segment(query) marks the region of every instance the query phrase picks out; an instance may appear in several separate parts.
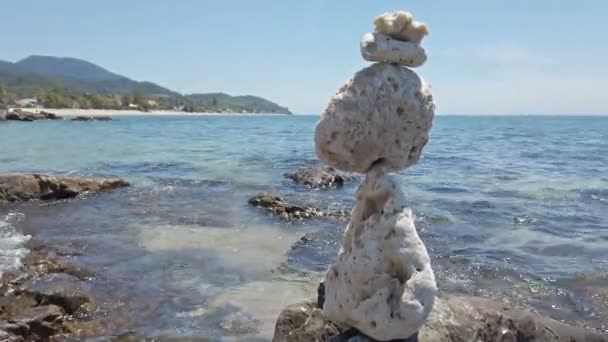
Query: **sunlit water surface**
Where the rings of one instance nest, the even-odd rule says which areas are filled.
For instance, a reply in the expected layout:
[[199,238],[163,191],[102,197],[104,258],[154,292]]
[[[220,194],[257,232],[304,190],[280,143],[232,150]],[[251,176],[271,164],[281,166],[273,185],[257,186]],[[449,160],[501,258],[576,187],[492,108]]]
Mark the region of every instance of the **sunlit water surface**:
[[[287,305],[314,296],[318,280],[336,252],[343,225],[317,221],[289,225],[247,206],[248,197],[264,191],[325,208],[350,207],[357,182],[335,191],[311,191],[294,185],[282,175],[317,161],[311,141],[316,117],[308,116],[123,117],[111,122],[70,122],[0,123],[0,172],[40,172],[65,175],[124,177],[133,183],[133,187],[48,206],[33,204],[0,207],[0,270],[16,269],[27,251],[22,247],[30,234],[71,254],[74,262],[97,272],[90,282],[103,320],[113,333],[131,331],[151,335],[270,338],[278,312]],[[420,163],[398,176],[416,215],[421,235],[432,253],[440,287],[444,290],[511,299],[531,305],[556,318],[607,330],[608,312],[608,117],[438,117]]]

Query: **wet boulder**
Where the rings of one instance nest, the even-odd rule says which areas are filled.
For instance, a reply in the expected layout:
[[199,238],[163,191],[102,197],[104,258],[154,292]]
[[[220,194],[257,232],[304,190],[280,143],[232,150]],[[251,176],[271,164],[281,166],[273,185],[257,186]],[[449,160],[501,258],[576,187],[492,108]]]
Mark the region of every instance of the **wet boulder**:
[[26,121],[49,120],[60,120],[63,118],[53,113],[44,111],[36,112],[22,111],[24,110],[17,109],[10,112],[5,115],[5,120],[16,121]]
[[90,303],[90,297],[88,291],[83,282],[72,276],[62,273],[56,273],[43,276],[25,285],[20,292],[35,299],[41,305],[55,305],[60,307],[69,314],[73,314],[85,304]]
[[8,320],[0,322],[0,331],[4,335],[2,341],[46,341],[52,336],[59,334],[63,331],[62,324],[65,314],[63,310],[59,307],[54,305],[45,305],[43,306],[32,307],[22,311]]
[[[585,341],[608,342],[608,336],[598,332],[564,324],[538,314],[530,310],[515,308],[509,304],[480,298],[446,294],[437,297],[433,309],[426,322],[415,335],[399,341],[440,342],[485,341],[534,341],[539,342],[548,341],[567,341],[572,342]],[[297,341],[301,342],[316,341],[330,341],[335,342],[376,341],[353,329],[337,325],[329,320],[318,306],[324,304],[311,301],[288,306],[280,315],[276,324],[273,342]]]
[[0,176],[0,203],[5,202],[14,202],[34,200],[58,200],[72,198],[86,192],[95,192],[130,186],[126,180],[113,178],[107,179],[99,179],[62,177],[34,174],[18,174],[16,175],[6,175]]
[[294,173],[289,173],[285,174],[285,177],[293,180],[297,184],[303,185],[308,187],[317,189],[330,188],[335,188],[343,186],[347,182],[356,179],[354,175],[338,171],[331,167],[316,166],[312,167],[303,167],[299,169]]
[[324,211],[318,208],[305,205],[299,205],[291,203],[280,197],[266,194],[259,194],[249,199],[249,204],[255,207],[263,209],[269,214],[278,216],[286,221],[290,221],[317,218],[324,218],[345,219],[348,214],[343,211]]

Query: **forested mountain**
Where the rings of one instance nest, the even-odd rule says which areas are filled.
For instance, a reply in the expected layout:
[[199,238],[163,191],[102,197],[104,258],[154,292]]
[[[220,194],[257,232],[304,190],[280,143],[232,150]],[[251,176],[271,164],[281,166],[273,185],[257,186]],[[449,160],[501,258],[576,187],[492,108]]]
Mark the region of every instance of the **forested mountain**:
[[64,58],[49,56],[31,56],[14,63],[0,60],[0,105],[13,102],[20,98],[31,97],[39,98],[44,105],[52,107],[70,106],[89,108],[103,107],[118,108],[128,106],[127,100],[132,101],[136,96],[145,108],[150,102],[162,109],[180,108],[187,111],[214,111],[270,113],[290,113],[288,109],[266,99],[255,96],[232,96],[222,93],[184,95],[151,82],[140,82],[112,72],[90,62],[74,58]]

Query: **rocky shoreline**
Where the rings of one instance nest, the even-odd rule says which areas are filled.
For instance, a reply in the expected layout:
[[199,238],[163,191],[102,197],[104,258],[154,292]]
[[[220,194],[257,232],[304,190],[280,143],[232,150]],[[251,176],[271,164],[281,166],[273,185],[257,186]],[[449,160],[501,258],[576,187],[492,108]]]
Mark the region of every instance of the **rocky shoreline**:
[[87,280],[93,277],[93,273],[89,271],[70,264],[68,260],[60,256],[60,252],[49,247],[36,240],[30,240],[26,246],[31,252],[23,259],[23,265],[19,270],[3,275],[0,281],[0,337],[4,341],[40,341],[60,336],[92,336],[100,334],[101,327],[90,321],[90,315],[94,310],[94,304],[87,290]]
[[[90,314],[94,309],[93,301],[87,291],[87,280],[94,276],[94,273],[71,264],[61,251],[54,249],[35,239],[31,239],[23,246],[30,251],[22,261],[22,265],[18,270],[1,275],[0,284],[0,340],[5,341],[44,341],[61,336],[82,337],[102,335],[102,327],[90,319]],[[32,174],[0,175],[0,203],[36,201],[52,201],[73,198],[88,192],[105,191],[130,185],[123,179],[86,179]]]
[[0,121],[18,121],[27,122],[43,120],[61,120],[64,118],[57,115],[46,111],[34,112],[25,111],[18,109],[8,112],[0,112]]
[[[52,339],[77,339],[101,337],[114,341],[136,341],[147,340],[170,341],[207,341],[205,338],[194,339],[151,336],[145,337],[132,333],[108,337],[109,330],[94,315],[97,306],[88,289],[96,273],[82,268],[70,262],[70,254],[46,245],[33,238],[25,246],[31,251],[23,260],[23,265],[19,270],[2,275],[0,284],[0,341],[40,341]],[[417,341],[467,341],[471,340],[488,341],[504,340],[513,341],[608,341],[606,337],[592,331],[560,323],[526,310],[515,309],[511,304],[477,298],[443,293],[439,296],[426,324],[419,332]],[[84,179],[27,174],[21,175],[0,176],[0,199],[6,204],[17,201],[52,201],[75,197],[90,191],[103,191],[128,186],[128,182],[120,179]],[[324,288],[320,287],[318,300],[290,305],[278,317],[273,341],[372,341],[358,332],[332,323],[325,317],[319,308],[324,302]],[[345,220],[349,213],[325,211],[317,208],[294,204],[280,197],[268,195],[252,197],[250,204],[288,221],[300,221],[308,218],[317,219]]]
[[52,176],[36,174],[19,174],[15,175],[0,175],[0,203],[5,202],[21,202],[33,200],[59,200],[73,198],[86,192],[96,192],[109,190],[117,188],[130,186],[128,182],[122,179],[94,179]]
[[[392,342],[454,342],[477,341],[489,342],[500,341],[531,341],[544,342],[557,341],[580,342],[608,342],[608,336],[585,329],[564,324],[542,316],[528,309],[517,308],[511,303],[494,301],[486,299],[442,293],[437,297],[433,310],[420,330],[413,336]],[[319,299],[289,306],[282,312],[277,320],[273,342],[300,342],[319,341],[342,342],[372,342],[376,341],[353,329],[332,323],[323,313],[322,307],[324,302],[324,284],[319,286]]]
[[[29,122],[45,120],[67,120],[67,119],[54,113],[48,112],[43,110],[35,112],[22,110],[20,109],[16,109],[9,112],[0,111],[0,121],[14,121]],[[91,116],[78,115],[70,119],[70,121],[82,121],[86,122],[95,121],[113,121],[112,117],[107,115]]]

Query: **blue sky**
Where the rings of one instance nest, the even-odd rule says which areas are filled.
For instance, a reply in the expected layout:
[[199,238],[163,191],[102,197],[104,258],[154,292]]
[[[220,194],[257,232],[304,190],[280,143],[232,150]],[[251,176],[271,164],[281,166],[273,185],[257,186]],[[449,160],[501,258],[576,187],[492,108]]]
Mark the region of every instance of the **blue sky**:
[[422,1],[316,0],[301,1],[205,0],[142,1],[106,0],[102,1],[58,0],[51,1],[3,0],[2,7],[0,60],[16,61],[32,54],[78,57],[94,62],[110,70],[138,80],[149,80],[182,92],[226,92],[232,94],[256,94],[288,106],[298,113],[319,113],[339,86],[357,70],[368,64],[360,58],[359,43],[361,35],[371,30],[373,18],[383,12],[400,9],[408,10],[430,26],[431,35],[423,42],[430,60],[417,71],[432,84],[439,114],[608,114],[608,0],[575,1],[545,0],[478,1],[426,0]]

